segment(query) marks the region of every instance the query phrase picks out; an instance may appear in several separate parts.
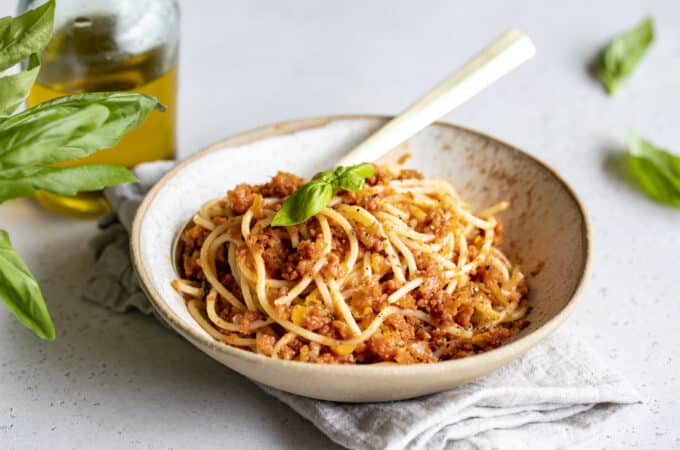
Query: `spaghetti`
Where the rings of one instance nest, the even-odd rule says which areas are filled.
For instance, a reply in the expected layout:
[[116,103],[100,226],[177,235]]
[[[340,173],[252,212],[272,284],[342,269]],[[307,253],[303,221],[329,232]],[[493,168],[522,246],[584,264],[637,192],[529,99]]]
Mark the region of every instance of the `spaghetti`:
[[418,363],[460,358],[497,347],[526,325],[527,289],[523,274],[499,249],[502,227],[494,215],[509,206],[504,201],[474,215],[447,181],[425,179],[412,169],[394,173],[377,166],[375,174],[360,192],[339,192],[328,206],[299,226],[271,227],[272,218],[283,202],[305,180],[282,172],[264,185],[238,185],[224,197],[205,203],[179,241],[181,276],[172,285],[185,298],[190,314],[214,339],[274,358],[322,363]]

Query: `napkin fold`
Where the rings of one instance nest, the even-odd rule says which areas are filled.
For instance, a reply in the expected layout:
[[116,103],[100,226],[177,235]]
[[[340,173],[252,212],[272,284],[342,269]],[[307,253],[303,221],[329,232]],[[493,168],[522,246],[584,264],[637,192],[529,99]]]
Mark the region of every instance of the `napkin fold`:
[[[524,355],[480,380],[440,393],[405,401],[367,404],[347,404],[309,399],[262,386],[263,390],[289,406],[311,422],[332,440],[351,449],[434,449],[547,449],[568,447],[591,436],[596,430],[619,415],[637,409],[631,405],[641,402],[639,394],[621,375],[603,363],[584,341],[573,335],[563,328]],[[83,298],[117,312],[135,309],[148,315],[154,311],[140,288],[131,266],[128,243],[128,234],[134,214],[145,193],[175,162],[162,161],[139,165],[134,171],[141,183],[110,187],[104,192],[116,212],[100,220],[101,233],[90,242],[96,261],[83,294]]]

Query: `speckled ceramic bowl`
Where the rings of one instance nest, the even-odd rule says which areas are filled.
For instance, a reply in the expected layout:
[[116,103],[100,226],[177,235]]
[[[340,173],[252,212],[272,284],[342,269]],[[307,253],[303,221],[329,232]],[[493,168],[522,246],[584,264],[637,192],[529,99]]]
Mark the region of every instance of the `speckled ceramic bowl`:
[[171,248],[175,235],[206,200],[224,195],[225,191],[240,182],[263,183],[280,169],[309,177],[318,171],[332,167],[341,156],[387,120],[383,117],[344,116],[286,122],[250,131],[221,141],[185,160],[164,176],[145,198],[134,221],[131,239],[133,262],[142,285],[156,310],[167,323],[199,349],[228,367],[258,382],[303,396],[336,401],[361,402],[398,400],[441,391],[478,378],[518,357],[555,330],[571,312],[582,290],[589,266],[589,226],[585,211],[573,191],[553,170],[531,156],[509,145],[474,131],[443,123],[433,124],[387,156],[385,160],[395,160],[405,153],[413,155],[405,165],[419,170],[430,177],[448,179],[474,207],[487,206],[504,199],[511,200],[512,207],[500,216],[505,226],[505,250],[513,260],[520,263],[528,277],[531,324],[510,342],[492,351],[462,359],[430,364],[403,366],[357,366],[325,365],[275,360],[217,342],[195,323],[188,313],[181,297],[170,287],[175,274],[171,260]]

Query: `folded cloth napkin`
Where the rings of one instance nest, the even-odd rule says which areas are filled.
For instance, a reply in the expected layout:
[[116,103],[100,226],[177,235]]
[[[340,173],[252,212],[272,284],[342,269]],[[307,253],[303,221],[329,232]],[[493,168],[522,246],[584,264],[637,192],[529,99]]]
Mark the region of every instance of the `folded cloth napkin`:
[[[311,399],[260,386],[264,390],[292,408],[315,425],[332,440],[350,449],[547,449],[568,447],[587,438],[599,427],[616,416],[632,409],[631,405],[640,401],[639,394],[622,376],[604,364],[582,340],[561,329],[520,358],[480,380],[440,393],[406,401],[368,404],[345,404]],[[96,262],[84,292],[84,298],[118,312],[136,308],[147,315],[152,309],[140,289],[131,267],[128,248],[128,233],[134,213],[147,189],[172,166],[173,162],[158,162],[140,165],[134,170],[141,182],[107,189],[106,194],[116,213],[100,221],[102,232],[92,241]]]

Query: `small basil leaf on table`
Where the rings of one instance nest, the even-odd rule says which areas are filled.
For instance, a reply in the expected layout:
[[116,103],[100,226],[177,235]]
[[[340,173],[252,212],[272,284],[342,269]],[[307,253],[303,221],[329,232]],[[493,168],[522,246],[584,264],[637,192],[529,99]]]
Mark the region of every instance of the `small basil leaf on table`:
[[657,147],[652,143],[641,138],[634,132],[629,132],[628,147],[631,173],[641,188],[651,197],[663,203],[680,207],[680,157]]
[[25,71],[10,75],[0,78],[0,115],[10,114],[16,110],[18,106],[22,104],[27,97],[40,69],[40,61],[37,54],[32,54],[29,58],[28,64]]
[[6,17],[0,18],[0,71],[4,70],[27,58],[32,54],[37,53],[47,45],[52,35],[55,6],[55,1],[51,0],[39,7],[31,10],[18,17]]
[[613,38],[603,50],[599,57],[597,67],[597,74],[607,89],[608,93],[611,95],[616,92],[620,85],[621,81],[633,71],[653,41],[654,39],[654,26],[651,18],[647,18],[636,27]]
[[55,329],[49,314],[42,294],[37,282],[26,265],[13,248],[8,235],[4,230],[0,230],[0,298],[16,316],[23,325],[32,330],[41,338],[53,340],[56,336]]
[[41,104],[0,121],[0,168],[40,164],[49,164],[82,158],[102,149],[114,147],[123,135],[140,125],[149,113],[158,103],[154,97],[135,93],[115,92],[79,94],[60,98]]
[[331,183],[321,180],[314,180],[302,186],[287,198],[282,207],[273,218],[272,226],[289,226],[301,223],[321,211],[331,200],[334,194],[334,189]]

